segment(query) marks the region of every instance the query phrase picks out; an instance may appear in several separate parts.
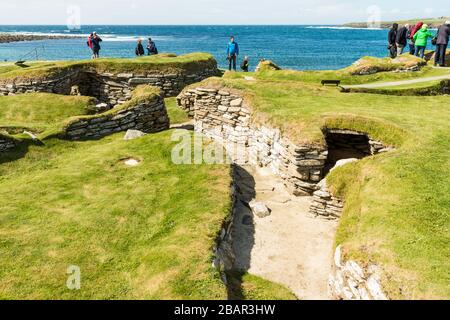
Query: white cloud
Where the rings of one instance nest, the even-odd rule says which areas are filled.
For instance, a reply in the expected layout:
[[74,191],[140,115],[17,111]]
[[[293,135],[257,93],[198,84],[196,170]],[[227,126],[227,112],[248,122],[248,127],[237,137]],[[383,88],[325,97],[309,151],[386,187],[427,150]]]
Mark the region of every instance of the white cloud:
[[[397,0],[393,9],[393,0],[239,0],[133,0],[129,1],[117,0],[42,0],[38,1],[30,0],[20,0],[8,1],[4,0],[0,14],[0,24],[64,24],[67,18],[66,10],[69,5],[78,5],[82,8],[83,23],[90,24],[241,24],[334,24],[352,21],[367,21],[369,16],[366,9],[373,5],[380,7],[382,20],[393,20],[403,18],[421,18],[425,16],[437,16],[449,14],[448,0],[437,0],[433,2],[434,8],[423,9],[423,0]],[[441,10],[432,10],[435,8],[446,8]]]

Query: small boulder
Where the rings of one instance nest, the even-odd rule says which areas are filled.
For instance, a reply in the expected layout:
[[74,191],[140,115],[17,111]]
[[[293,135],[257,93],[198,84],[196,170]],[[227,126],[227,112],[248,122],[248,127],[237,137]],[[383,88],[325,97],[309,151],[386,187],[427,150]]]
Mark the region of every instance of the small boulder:
[[125,136],[124,139],[126,141],[133,140],[142,137],[146,135],[147,134],[143,132],[138,130],[131,130],[131,129],[127,131]]
[[271,215],[271,211],[265,204],[261,202],[256,202],[258,201],[254,200],[250,202],[249,205],[252,211],[257,217],[261,218],[265,218]]
[[109,110],[110,108],[108,104],[104,103],[100,103],[100,104],[95,105],[95,112],[97,113],[101,113]]

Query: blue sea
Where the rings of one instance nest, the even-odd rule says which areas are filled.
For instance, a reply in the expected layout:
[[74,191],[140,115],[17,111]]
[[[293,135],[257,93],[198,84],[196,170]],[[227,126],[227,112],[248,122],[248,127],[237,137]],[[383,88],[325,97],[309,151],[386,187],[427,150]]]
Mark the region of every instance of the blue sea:
[[0,26],[0,32],[37,34],[76,35],[86,36],[81,38],[0,44],[0,61],[34,60],[32,59],[49,60],[90,59],[90,52],[86,44],[88,34],[95,30],[104,40],[100,56],[107,57],[133,57],[137,39],[152,37],[156,43],[159,51],[180,54],[192,52],[208,52],[214,55],[221,67],[226,67],[226,46],[230,35],[235,35],[241,51],[240,59],[246,55],[250,57],[251,67],[255,67],[261,58],[273,60],[283,68],[302,70],[316,70],[337,69],[348,66],[361,57],[367,55],[379,57],[387,56],[387,30],[375,29],[353,29],[334,26],[84,26],[78,30],[68,30],[66,26]]

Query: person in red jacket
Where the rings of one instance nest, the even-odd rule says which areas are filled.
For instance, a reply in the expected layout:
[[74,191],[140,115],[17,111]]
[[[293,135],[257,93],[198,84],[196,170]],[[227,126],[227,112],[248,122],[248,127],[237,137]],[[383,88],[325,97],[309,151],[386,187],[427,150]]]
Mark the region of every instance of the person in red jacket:
[[424,23],[422,22],[418,22],[415,26],[414,25],[408,35],[409,42],[410,48],[410,53],[411,55],[415,55],[415,47],[414,36],[422,27]]
[[93,34],[92,32],[88,38],[87,45],[90,49],[92,52],[92,59],[94,59],[93,44],[92,39],[93,41]]

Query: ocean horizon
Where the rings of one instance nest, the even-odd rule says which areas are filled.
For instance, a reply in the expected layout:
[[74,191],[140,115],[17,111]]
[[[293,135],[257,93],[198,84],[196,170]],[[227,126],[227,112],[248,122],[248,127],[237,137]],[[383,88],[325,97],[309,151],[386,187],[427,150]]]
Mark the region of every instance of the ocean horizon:
[[[363,56],[387,57],[387,29],[358,29],[333,25],[83,25],[80,29],[70,30],[66,26],[58,25],[0,25],[0,33],[13,33],[39,35],[73,35],[75,38],[8,43],[0,44],[0,61],[35,60],[77,60],[90,58],[90,51],[86,44],[87,35],[95,30],[103,39],[101,57],[133,58],[136,40],[151,37],[156,42],[159,52],[182,54],[193,52],[207,52],[213,54],[221,68],[227,68],[226,48],[230,35],[234,35],[240,46],[240,59],[247,55],[250,59],[251,70],[255,68],[259,60],[264,59],[272,60],[283,68],[299,70],[331,70],[346,67]],[[80,34],[86,36],[79,39]]]

